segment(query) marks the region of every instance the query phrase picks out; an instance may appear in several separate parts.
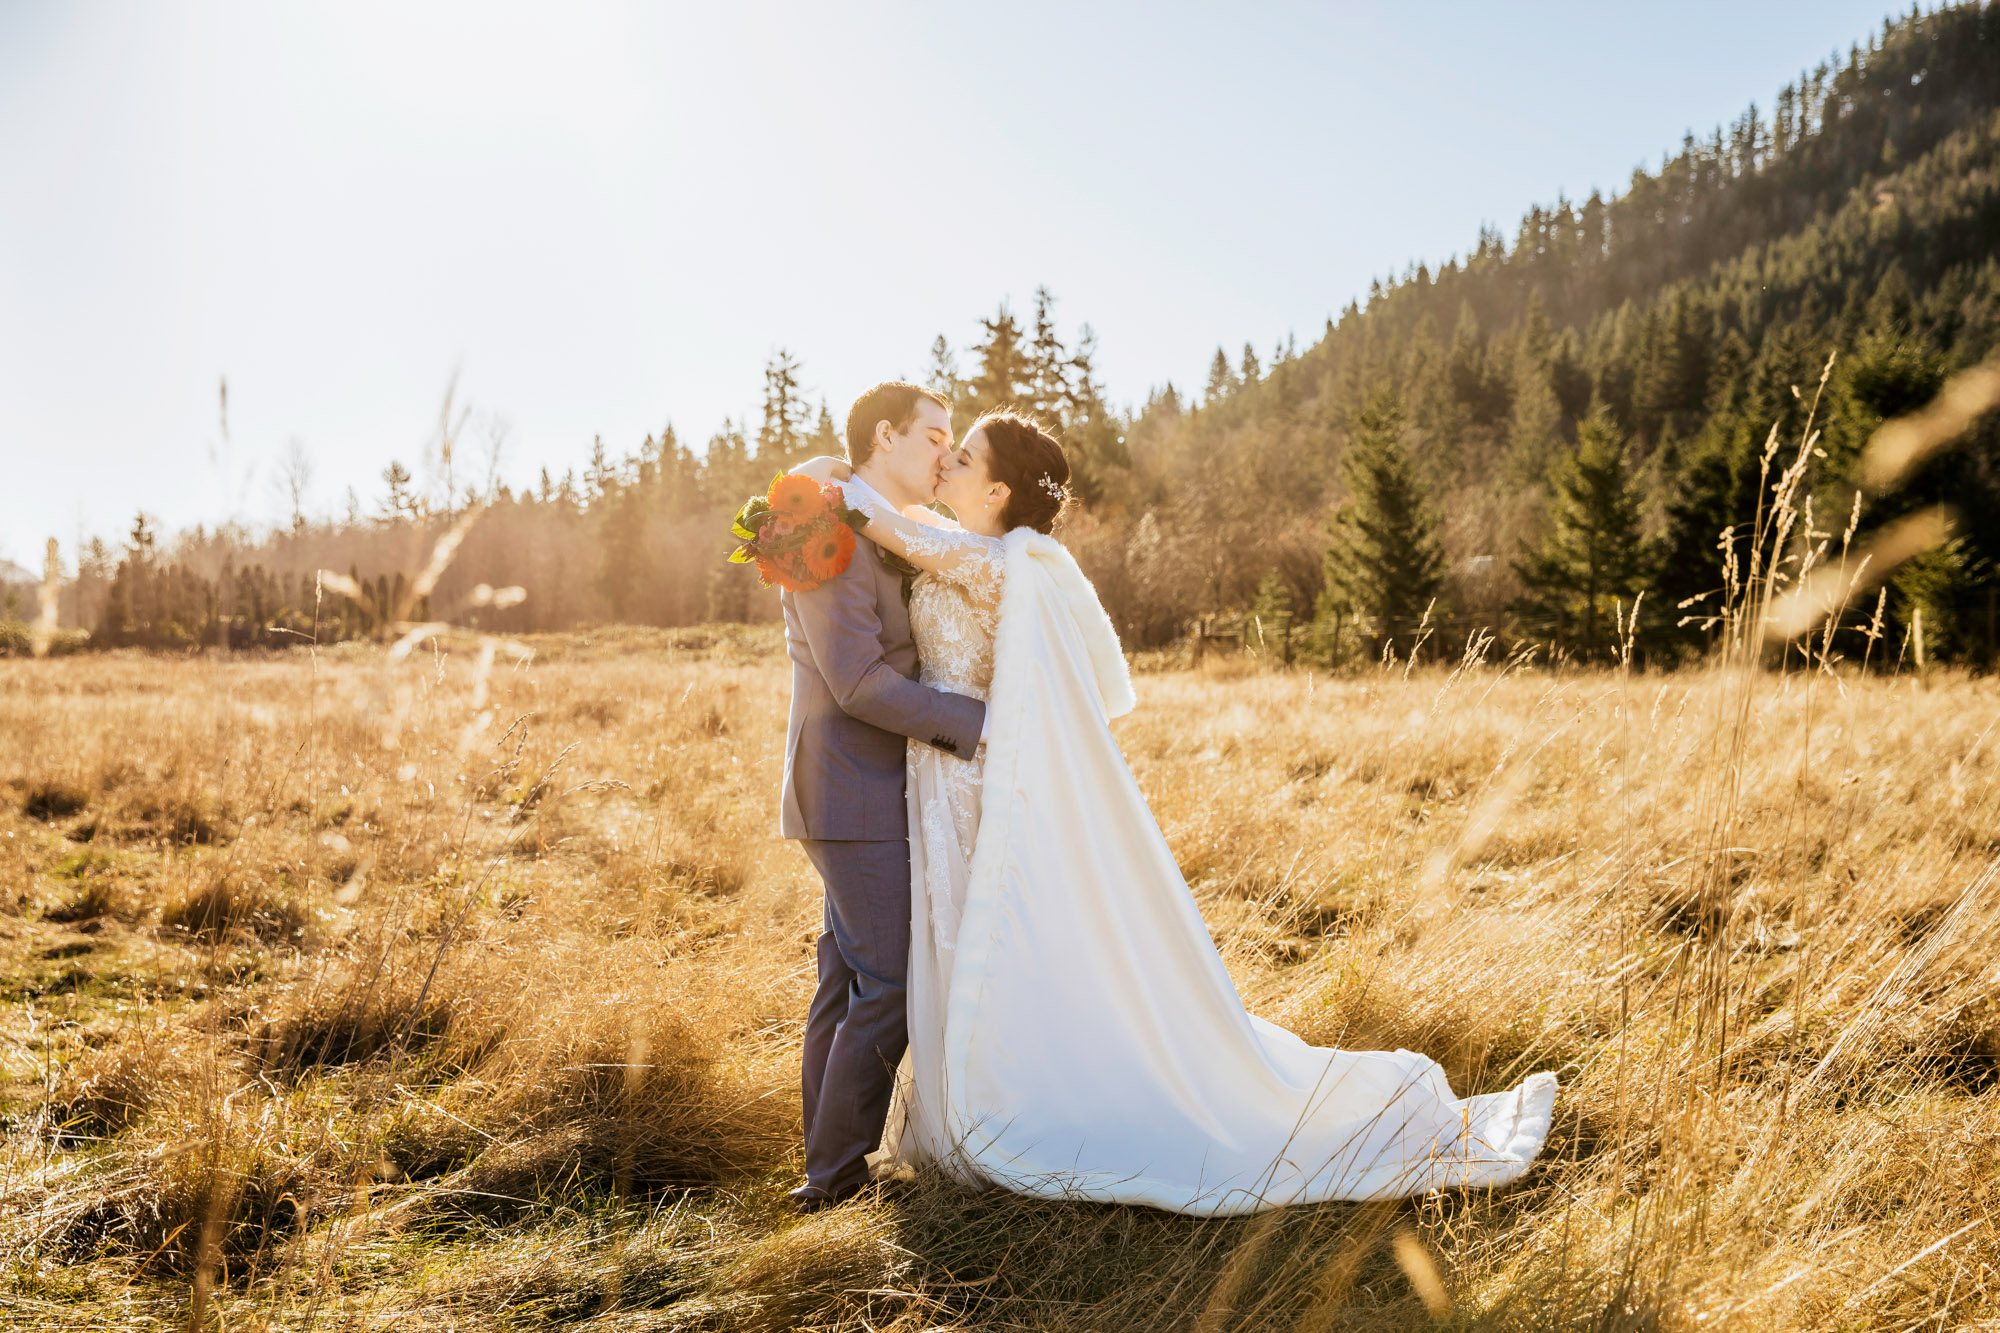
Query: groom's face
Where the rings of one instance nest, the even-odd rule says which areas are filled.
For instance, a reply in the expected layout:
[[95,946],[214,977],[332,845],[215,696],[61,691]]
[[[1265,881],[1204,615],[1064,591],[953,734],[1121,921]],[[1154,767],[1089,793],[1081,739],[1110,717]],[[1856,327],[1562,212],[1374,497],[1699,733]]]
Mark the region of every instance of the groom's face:
[[888,497],[906,504],[930,501],[935,495],[943,469],[951,457],[953,438],[949,414],[943,407],[926,399],[918,401],[915,414],[903,431],[886,431],[887,438],[878,440],[876,456],[886,477],[903,493],[901,497]]

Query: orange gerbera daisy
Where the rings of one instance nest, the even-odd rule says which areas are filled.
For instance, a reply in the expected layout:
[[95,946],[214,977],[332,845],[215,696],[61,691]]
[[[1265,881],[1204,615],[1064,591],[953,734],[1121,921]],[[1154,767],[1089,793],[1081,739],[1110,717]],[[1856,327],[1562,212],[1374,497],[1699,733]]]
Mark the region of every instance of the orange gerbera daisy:
[[824,503],[820,485],[810,477],[789,474],[776,479],[771,486],[768,497],[774,515],[779,519],[795,526],[803,524],[823,509]]
[[855,550],[856,540],[854,530],[844,523],[834,522],[810,536],[803,549],[804,561],[810,576],[822,582],[837,576],[847,568]]

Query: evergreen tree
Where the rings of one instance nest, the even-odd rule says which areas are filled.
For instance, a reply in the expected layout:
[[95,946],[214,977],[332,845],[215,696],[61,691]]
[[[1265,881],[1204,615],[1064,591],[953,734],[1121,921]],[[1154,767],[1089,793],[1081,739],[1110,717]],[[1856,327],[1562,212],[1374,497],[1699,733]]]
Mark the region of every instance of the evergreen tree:
[[1288,642],[1293,612],[1292,592],[1284,577],[1276,570],[1270,570],[1258,583],[1255,597],[1250,608],[1250,623],[1247,629],[1245,646],[1262,656],[1289,658]]
[[1593,396],[1593,385],[1579,337],[1574,329],[1565,329],[1554,345],[1547,369],[1548,382],[1555,395],[1563,418],[1569,421],[1581,420],[1587,413]]
[[732,420],[725,418],[721,428],[712,436],[707,446],[704,462],[704,473],[710,492],[732,508],[753,492],[763,490],[771,479],[761,462],[753,459],[748,441]]
[[1252,343],[1245,341],[1240,368],[1241,382],[1246,386],[1258,383],[1262,377],[1262,369]]
[[1092,326],[1086,323],[1080,329],[1077,349],[1069,363],[1065,404],[1062,413],[1064,420],[1074,422],[1088,422],[1100,419],[1109,420],[1111,412],[1103,397],[1103,386],[1098,382],[1095,362],[1098,352],[1097,336]]
[[840,457],[845,454],[845,445],[832,417],[826,401],[823,397],[818,409],[812,434],[804,450],[808,455]]
[[1674,490],[1665,507],[1666,525],[1659,547],[1657,590],[1662,603],[1657,610],[1677,637],[1691,642],[1700,636],[1701,627],[1721,606],[1724,578],[1721,536],[1728,531],[1740,557],[1746,555],[1756,474],[1752,470],[1747,487],[1742,470],[1748,448],[1730,423],[1715,423],[1687,449],[1676,470]]
[[1061,427],[1069,396],[1069,357],[1058,335],[1053,319],[1054,297],[1046,287],[1037,287],[1032,338],[1028,351],[1028,373],[1025,405],[1030,412],[1048,424]]
[[1626,442],[1601,406],[1580,424],[1577,444],[1565,453],[1550,480],[1551,492],[1546,531],[1538,544],[1523,543],[1514,570],[1529,593],[1516,608],[1519,614],[1540,620],[1556,642],[1564,643],[1571,628],[1581,622],[1583,652],[1596,657],[1611,646],[1608,630],[1618,600],[1628,608],[1649,579],[1650,553],[1641,531],[1640,496],[1626,466]]
[[1223,349],[1218,347],[1212,360],[1203,404],[1211,406],[1228,396],[1236,386],[1236,380],[1227,356]]
[[1531,294],[1516,337],[1508,439],[1509,456],[1519,478],[1533,478],[1546,472],[1562,442],[1563,414],[1550,371],[1556,342],[1537,290]]
[[1927,665],[1969,654],[1975,647],[1971,606],[1984,599],[1971,596],[1981,583],[1990,583],[1993,570],[1985,567],[1962,536],[1952,536],[1940,545],[1917,555],[1898,570],[1892,580],[1896,617],[1911,636],[1912,661]]
[[979,365],[968,386],[967,420],[995,408],[1019,405],[1027,395],[1031,369],[1020,326],[1004,301],[993,318],[979,321],[986,337],[971,349]]
[[931,345],[929,364],[924,382],[926,386],[956,401],[964,391],[964,384],[960,379],[956,356],[944,334],[939,334]]
[[604,500],[614,488],[615,471],[600,435],[593,438],[593,446],[585,476],[587,504],[594,505]]
[[[1853,471],[1866,441],[1885,420],[1915,411],[1929,401],[1944,384],[1948,363],[1928,341],[1897,329],[1892,318],[1860,335],[1852,352],[1839,360],[1831,383],[1822,444],[1828,456],[1823,473],[1840,484],[1858,481]],[[1826,497],[1837,502],[1845,486],[1838,486]]]
[[142,510],[135,514],[133,525],[128,536],[128,558],[135,563],[150,567],[154,560],[157,548],[157,539],[148,516]]
[[764,375],[763,418],[758,432],[755,455],[758,462],[771,472],[781,471],[804,456],[809,410],[799,379],[800,364],[785,348],[779,348],[768,358]]
[[1077,349],[1068,364],[1066,398],[1060,415],[1064,425],[1064,442],[1072,467],[1072,487],[1087,506],[1101,502],[1115,472],[1131,468],[1131,458],[1125,442],[1124,426],[1104,400],[1102,387],[1096,377],[1097,338],[1090,324],[1080,328]]
[[597,542],[599,552],[598,587],[615,621],[632,622],[642,597],[647,568],[644,546],[646,519],[643,497],[637,486],[613,486],[594,509],[599,527]]
[[1707,382],[1708,331],[1693,303],[1678,288],[1667,293],[1664,308],[1649,305],[1633,375],[1633,408],[1639,430],[1656,442],[1662,429],[1700,409]]
[[1401,409],[1391,395],[1379,392],[1357,416],[1339,469],[1349,497],[1332,515],[1325,559],[1326,581],[1340,602],[1374,619],[1377,639],[1412,629],[1442,589],[1446,563],[1436,532],[1436,519],[1403,440],[1405,426]]
[[1496,418],[1505,410],[1506,394],[1504,385],[1494,383],[1488,373],[1486,337],[1470,302],[1461,302],[1448,356],[1447,368],[1452,390],[1460,403],[1474,416],[1490,420]]
[[78,572],[64,616],[66,623],[82,627],[96,626],[103,621],[105,599],[118,562],[101,536],[92,536],[84,543],[78,563]]
[[1563,443],[1561,405],[1545,368],[1525,356],[1517,359],[1517,369],[1507,433],[1509,457],[1517,481],[1530,481],[1546,472]]
[[414,516],[415,504],[411,489],[412,475],[400,461],[392,460],[382,471],[381,476],[387,489],[383,507],[384,516],[393,521],[407,515]]

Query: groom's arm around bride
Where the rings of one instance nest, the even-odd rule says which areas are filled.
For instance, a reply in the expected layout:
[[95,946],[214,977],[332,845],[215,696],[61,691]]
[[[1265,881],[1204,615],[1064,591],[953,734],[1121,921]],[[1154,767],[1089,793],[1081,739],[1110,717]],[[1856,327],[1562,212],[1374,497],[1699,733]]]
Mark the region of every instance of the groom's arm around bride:
[[906,737],[968,758],[977,746],[985,719],[984,702],[934,689],[916,682],[917,654],[904,602],[902,576],[885,562],[877,546],[862,539],[847,569],[811,591],[781,593],[793,677],[781,822],[783,836],[796,839],[904,839],[907,835],[906,813],[901,801]]

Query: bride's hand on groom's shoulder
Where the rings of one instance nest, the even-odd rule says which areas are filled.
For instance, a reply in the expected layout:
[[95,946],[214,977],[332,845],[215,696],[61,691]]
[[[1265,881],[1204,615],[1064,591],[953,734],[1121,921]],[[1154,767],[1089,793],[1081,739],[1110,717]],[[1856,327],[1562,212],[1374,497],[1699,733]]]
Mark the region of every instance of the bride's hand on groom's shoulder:
[[830,456],[817,456],[792,468],[793,473],[806,476],[821,483],[848,481],[852,475],[852,468],[845,460]]

